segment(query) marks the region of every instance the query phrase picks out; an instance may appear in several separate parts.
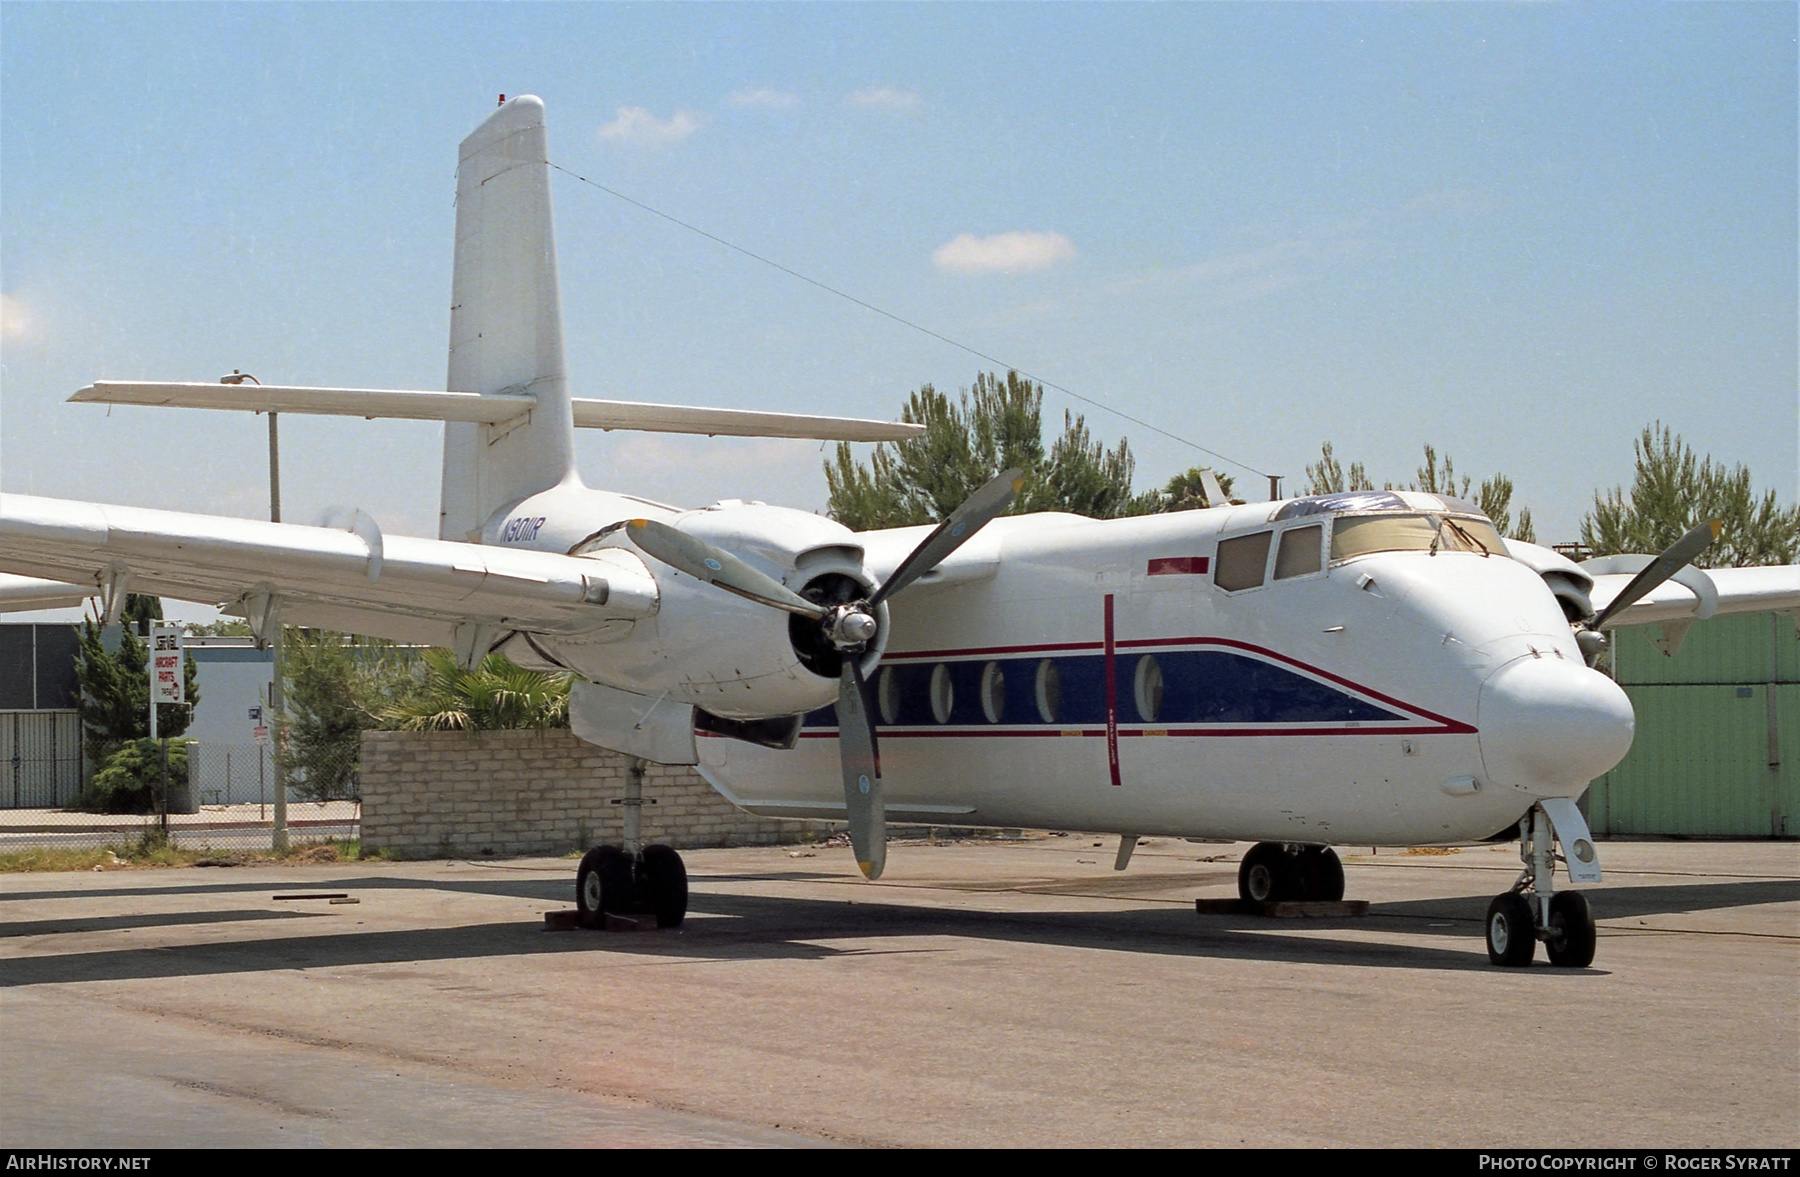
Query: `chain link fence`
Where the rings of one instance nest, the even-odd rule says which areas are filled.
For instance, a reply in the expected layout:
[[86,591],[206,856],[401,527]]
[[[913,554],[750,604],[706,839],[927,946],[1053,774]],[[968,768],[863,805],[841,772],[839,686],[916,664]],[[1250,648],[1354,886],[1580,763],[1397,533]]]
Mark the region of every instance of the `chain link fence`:
[[[151,812],[117,814],[80,811],[85,773],[75,712],[0,713],[0,853],[42,849],[87,850],[131,846],[166,837],[168,844],[183,849],[253,850],[270,848],[273,839],[276,778],[275,749],[250,744],[186,743],[187,780],[172,779],[166,792],[159,787]],[[287,753],[287,829],[289,844],[360,837],[359,744],[347,743]]]

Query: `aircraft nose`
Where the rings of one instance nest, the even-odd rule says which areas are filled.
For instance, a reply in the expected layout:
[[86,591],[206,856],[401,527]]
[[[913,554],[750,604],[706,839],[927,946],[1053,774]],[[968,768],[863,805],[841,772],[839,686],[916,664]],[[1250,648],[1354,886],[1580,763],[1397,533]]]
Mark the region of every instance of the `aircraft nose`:
[[1635,727],[1634,713],[1624,692],[1609,678],[1582,665],[1558,658],[1524,657],[1505,664],[1486,679],[1481,689],[1477,713],[1481,752],[1489,779],[1500,784],[1516,786],[1534,795],[1578,797],[1587,784],[1617,764],[1630,749]]

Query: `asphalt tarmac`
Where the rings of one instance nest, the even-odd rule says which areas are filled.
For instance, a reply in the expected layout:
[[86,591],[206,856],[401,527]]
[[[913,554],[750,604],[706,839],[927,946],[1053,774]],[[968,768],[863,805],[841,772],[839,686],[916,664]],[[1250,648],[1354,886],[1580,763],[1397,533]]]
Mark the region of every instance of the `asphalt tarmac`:
[[[1348,896],[1374,902],[1368,918],[1287,920],[1195,915],[1193,899],[1234,896],[1238,847],[1152,839],[1121,874],[1111,870],[1117,840],[1075,835],[948,845],[894,844],[881,883],[862,882],[845,847],[689,851],[691,917],[680,932],[545,932],[543,912],[572,906],[573,858],[0,875],[0,1135],[10,1147],[222,1145],[728,1145],[1778,1147],[1800,1146],[1800,844],[1603,842],[1606,882],[1587,889],[1601,926],[1594,968],[1505,970],[1488,965],[1480,929],[1487,904],[1518,872],[1516,846],[1427,855],[1346,849]],[[298,892],[348,892],[356,904],[272,898]]]

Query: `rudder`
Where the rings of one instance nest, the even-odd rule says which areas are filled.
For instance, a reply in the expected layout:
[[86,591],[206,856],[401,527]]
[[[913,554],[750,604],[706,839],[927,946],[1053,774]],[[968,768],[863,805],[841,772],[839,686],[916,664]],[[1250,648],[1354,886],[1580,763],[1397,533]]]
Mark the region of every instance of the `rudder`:
[[575,478],[572,407],[567,383],[543,101],[531,95],[507,101],[462,142],[459,153],[456,231],[447,388],[451,391],[535,396],[537,405],[522,418],[497,425],[446,422],[439,538],[467,541],[498,508]]

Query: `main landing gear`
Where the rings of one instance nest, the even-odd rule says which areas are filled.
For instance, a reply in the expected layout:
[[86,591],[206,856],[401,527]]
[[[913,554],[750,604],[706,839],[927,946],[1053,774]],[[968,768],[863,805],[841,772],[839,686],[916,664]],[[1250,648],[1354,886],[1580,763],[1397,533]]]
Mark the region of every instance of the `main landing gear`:
[[639,849],[644,780],[648,762],[634,756],[628,760],[624,797],[613,802],[624,807],[622,829],[624,846],[603,845],[592,848],[581,858],[576,881],[578,920],[582,927],[593,929],[605,928],[607,914],[624,917],[654,916],[657,928],[678,928],[684,920],[688,901],[688,885],[685,867],[679,854],[668,845],[653,845]]
[[[1532,962],[1537,942],[1542,939],[1551,965],[1583,969],[1592,963],[1596,945],[1596,925],[1584,893],[1572,891],[1554,892],[1555,831],[1544,804],[1539,804],[1520,819],[1521,857],[1527,865],[1511,890],[1495,898],[1488,909],[1486,935],[1489,961],[1500,966],[1525,967]],[[1575,858],[1567,863],[1573,876],[1578,869],[1599,878],[1592,846],[1583,822],[1572,843]],[[1567,815],[1559,815],[1558,822],[1568,821]],[[1573,812],[1574,805],[1562,802]]]
[[1240,899],[1254,902],[1317,901],[1336,902],[1342,900],[1345,883],[1343,867],[1334,850],[1327,846],[1287,843],[1262,842],[1254,846],[1241,861],[1238,879]]
[[674,849],[665,845],[652,845],[635,855],[618,846],[605,845],[590,849],[581,860],[576,879],[577,905],[581,926],[592,929],[603,928],[607,914],[629,917],[654,916],[657,928],[678,928],[685,918],[688,896],[687,877],[682,859]]

